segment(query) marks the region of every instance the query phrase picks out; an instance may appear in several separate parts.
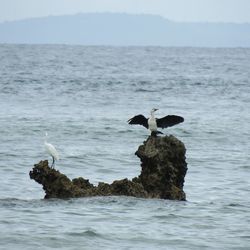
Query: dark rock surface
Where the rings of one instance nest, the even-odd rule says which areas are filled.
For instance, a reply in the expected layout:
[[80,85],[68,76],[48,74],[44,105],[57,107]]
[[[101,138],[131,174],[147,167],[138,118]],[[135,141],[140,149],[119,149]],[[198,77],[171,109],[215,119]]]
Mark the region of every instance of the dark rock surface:
[[184,144],[175,137],[170,135],[171,136],[159,137],[150,137],[140,146],[135,154],[141,159],[141,173],[138,177],[144,188],[147,192],[149,197],[168,199],[179,200],[185,200],[185,194],[183,190],[184,183],[184,179],[186,174],[187,168],[187,164],[185,160],[185,156],[186,150]]
[[76,197],[99,196],[121,195],[148,198],[157,198],[177,200],[185,200],[186,198],[183,189],[185,176],[187,169],[187,164],[185,160],[185,154],[186,150],[184,144],[175,137],[170,135],[171,136],[157,137],[150,136],[138,149],[135,154],[141,159],[141,172],[139,176],[129,180],[128,179],[116,180],[111,184],[104,183],[102,182],[95,186],[89,182],[89,180],[81,177],[71,180],[65,175],[56,170],[49,167],[47,160],[35,164],[34,167],[30,172],[30,178],[42,185],[45,192],[46,193],[45,198],[69,198]]

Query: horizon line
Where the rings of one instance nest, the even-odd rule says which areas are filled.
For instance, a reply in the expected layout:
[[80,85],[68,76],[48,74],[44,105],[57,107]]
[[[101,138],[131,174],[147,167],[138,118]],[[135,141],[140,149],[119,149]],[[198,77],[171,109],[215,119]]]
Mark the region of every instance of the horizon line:
[[182,21],[170,19],[159,14],[145,13],[133,13],[125,12],[101,11],[97,11],[95,12],[79,12],[68,14],[57,14],[36,16],[10,20],[6,20],[0,21],[0,25],[2,24],[16,22],[31,20],[38,19],[42,19],[52,17],[74,16],[81,15],[99,15],[104,14],[115,15],[119,15],[138,16],[145,16],[158,17],[163,19],[166,21],[170,22],[183,24],[184,23],[189,24],[193,24],[197,23],[202,24],[226,24],[245,25],[250,25],[250,20],[249,22],[245,22],[225,21]]

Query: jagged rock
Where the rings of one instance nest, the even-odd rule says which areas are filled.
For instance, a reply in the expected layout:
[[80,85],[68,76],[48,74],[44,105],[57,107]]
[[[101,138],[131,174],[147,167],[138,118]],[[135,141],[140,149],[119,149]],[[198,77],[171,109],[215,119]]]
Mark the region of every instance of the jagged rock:
[[116,180],[111,184],[104,183],[102,182],[95,186],[89,182],[89,180],[81,177],[73,179],[72,181],[66,176],[58,171],[49,167],[47,159],[36,164],[30,173],[30,178],[43,185],[46,194],[44,198],[68,198],[75,197],[98,196],[122,195],[146,198],[157,198],[179,200],[185,200],[185,194],[183,190],[184,180],[187,169],[187,165],[185,159],[185,147],[183,143],[173,136],[156,137],[150,136],[138,149],[135,154],[141,159],[141,174],[131,180],[126,179],[120,180]]
[[187,164],[185,160],[185,156],[186,150],[184,144],[175,137],[170,135],[171,136],[159,137],[154,137],[150,136],[144,143],[144,144],[140,146],[135,154],[141,159],[141,165],[142,169],[139,178],[140,181],[150,197],[167,199],[180,200],[185,200],[185,194],[183,190],[184,183],[184,179],[186,174],[187,168]]
[[84,189],[81,188],[78,184],[74,184],[66,175],[62,174],[57,170],[50,168],[46,159],[45,161],[41,161],[37,164],[35,164],[33,169],[30,173],[30,178],[33,179],[40,184],[42,184],[46,194],[44,198],[62,198],[77,197],[84,196]]

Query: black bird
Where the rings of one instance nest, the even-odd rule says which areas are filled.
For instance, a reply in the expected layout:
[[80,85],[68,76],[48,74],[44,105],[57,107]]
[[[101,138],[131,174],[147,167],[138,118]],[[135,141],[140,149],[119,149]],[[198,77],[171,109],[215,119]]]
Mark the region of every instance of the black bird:
[[162,128],[162,129],[173,126],[177,124],[182,123],[184,120],[184,118],[180,116],[172,115],[168,115],[162,118],[157,119],[154,116],[155,111],[159,110],[154,108],[151,110],[151,114],[150,118],[147,118],[140,114],[141,115],[137,115],[127,121],[129,122],[127,123],[132,124],[141,125],[150,130],[152,135],[162,134],[162,132],[158,131],[157,132],[157,128]]

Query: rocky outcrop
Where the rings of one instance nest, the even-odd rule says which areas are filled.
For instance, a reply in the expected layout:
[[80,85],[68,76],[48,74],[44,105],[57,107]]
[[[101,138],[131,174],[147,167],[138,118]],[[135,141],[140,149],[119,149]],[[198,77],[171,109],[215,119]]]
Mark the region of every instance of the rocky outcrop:
[[185,176],[187,169],[187,164],[185,160],[185,147],[183,143],[173,136],[158,137],[150,136],[138,149],[135,154],[141,159],[141,172],[139,176],[129,180],[128,179],[116,180],[110,184],[100,182],[96,187],[87,180],[81,177],[71,180],[65,175],[54,169],[49,167],[47,160],[35,164],[33,169],[30,172],[30,178],[42,185],[45,192],[46,193],[45,198],[65,198],[78,197],[101,196],[123,195],[146,198],[157,198],[179,200],[185,200],[186,198],[183,189]]
[[158,198],[178,200],[185,200],[185,194],[183,190],[184,183],[184,179],[186,174],[187,168],[187,164],[185,160],[185,156],[186,150],[184,144],[175,137],[170,135],[171,136],[159,137],[150,137],[140,146],[135,154],[141,159],[141,173],[138,178],[146,191],[147,191],[149,197]]

